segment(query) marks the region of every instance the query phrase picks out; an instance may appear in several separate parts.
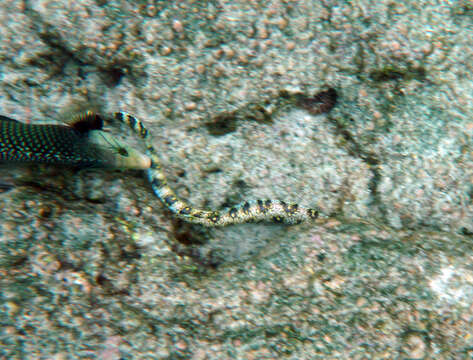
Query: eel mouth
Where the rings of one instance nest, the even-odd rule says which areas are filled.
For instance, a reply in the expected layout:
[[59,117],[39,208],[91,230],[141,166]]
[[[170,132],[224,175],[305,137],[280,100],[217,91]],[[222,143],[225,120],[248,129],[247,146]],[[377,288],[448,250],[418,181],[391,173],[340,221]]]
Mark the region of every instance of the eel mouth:
[[135,149],[119,142],[118,140],[108,133],[100,130],[93,130],[88,133],[84,146],[88,148],[87,151],[94,154],[93,156],[101,158],[104,165],[113,168],[142,170],[150,168],[151,164],[151,160],[150,157]]
[[136,152],[136,156],[133,168],[135,169],[142,170],[149,169],[151,166],[151,158],[148,156],[144,154],[142,154],[137,151]]
[[127,156],[122,156],[118,154],[113,154],[113,158],[109,162],[111,167],[126,169],[143,170],[151,168],[151,158],[144,154],[139,151],[132,148],[126,148]]

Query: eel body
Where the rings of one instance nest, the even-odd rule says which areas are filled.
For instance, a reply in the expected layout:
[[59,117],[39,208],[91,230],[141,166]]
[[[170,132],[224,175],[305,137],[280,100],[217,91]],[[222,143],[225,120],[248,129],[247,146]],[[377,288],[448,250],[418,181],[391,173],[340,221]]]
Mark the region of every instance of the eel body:
[[148,141],[150,134],[143,123],[130,114],[123,112],[118,112],[114,114],[116,119],[126,124],[145,141],[147,149],[147,154],[151,159],[151,166],[146,170],[148,179],[155,194],[161,201],[164,205],[180,218],[186,221],[207,226],[223,226],[241,223],[265,221],[290,224],[297,224],[304,221],[313,221],[321,215],[318,209],[310,208],[306,208],[294,203],[289,203],[279,200],[251,200],[243,202],[236,206],[218,211],[199,209],[192,207],[185,201],[179,198],[167,183],[165,175],[160,163],[157,152],[153,145]]
[[136,150],[122,144],[108,133],[102,130],[103,121],[99,114],[87,112],[70,125],[40,125],[23,123],[13,119],[0,115],[0,163],[37,163],[83,167],[103,167],[145,169],[151,165],[150,158]]
[[155,194],[172,212],[185,221],[210,226],[223,226],[240,223],[264,221],[293,224],[316,219],[320,216],[318,209],[303,207],[295,203],[289,203],[279,200],[250,200],[230,208],[219,211],[194,208],[185,201],[179,198],[167,183],[156,149],[147,139],[151,136],[143,123],[131,115],[124,112],[115,112],[115,118],[127,125],[144,140],[147,151],[146,155],[123,144],[103,130],[103,120],[98,114],[87,112],[70,125],[36,125],[23,123],[0,115],[0,163],[39,163],[85,167],[109,167],[147,170],[148,179]]

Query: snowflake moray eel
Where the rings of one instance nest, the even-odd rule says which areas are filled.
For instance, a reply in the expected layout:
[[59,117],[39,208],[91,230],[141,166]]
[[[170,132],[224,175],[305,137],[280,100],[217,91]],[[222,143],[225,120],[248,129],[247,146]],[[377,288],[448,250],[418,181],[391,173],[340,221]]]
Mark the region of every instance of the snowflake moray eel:
[[121,111],[114,114],[115,119],[126,124],[134,133],[139,135],[144,140],[147,150],[147,154],[151,160],[151,164],[147,172],[147,177],[156,196],[178,217],[186,221],[207,226],[223,226],[234,224],[251,222],[268,221],[289,224],[297,224],[303,221],[314,220],[319,217],[319,210],[311,208],[305,208],[294,203],[289,204],[283,201],[277,200],[256,200],[246,201],[233,207],[219,211],[206,210],[193,208],[183,200],[178,198],[175,193],[168,185],[156,150],[153,145],[149,142],[150,134],[143,123],[130,114]]
[[319,210],[311,208],[305,208],[294,203],[289,203],[279,200],[251,200],[220,211],[216,211],[193,208],[186,202],[178,197],[168,185],[156,150],[149,140],[150,134],[142,122],[126,112],[116,112],[114,118],[125,124],[144,141],[146,148],[146,155],[123,144],[103,130],[103,118],[98,114],[88,111],[74,119],[71,125],[28,124],[0,115],[0,163],[39,163],[83,167],[103,167],[146,170],[148,180],[155,194],[167,208],[179,218],[189,222],[209,226],[223,226],[249,222],[270,221],[279,223],[294,224],[309,220],[316,220],[319,216]]

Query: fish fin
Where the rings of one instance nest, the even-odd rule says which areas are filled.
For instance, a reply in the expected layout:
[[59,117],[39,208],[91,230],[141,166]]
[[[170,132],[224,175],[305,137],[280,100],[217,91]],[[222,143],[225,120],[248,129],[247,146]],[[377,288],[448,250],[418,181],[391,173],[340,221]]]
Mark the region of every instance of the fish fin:
[[75,116],[73,120],[69,125],[77,131],[81,133],[85,133],[94,130],[99,130],[103,129],[104,122],[103,118],[100,114],[90,111],[86,111]]
[[8,121],[15,122],[19,122],[19,121],[2,115],[0,115],[0,121]]
[[13,189],[16,186],[13,183],[9,182],[5,182],[2,180],[0,180],[0,194],[7,192]]

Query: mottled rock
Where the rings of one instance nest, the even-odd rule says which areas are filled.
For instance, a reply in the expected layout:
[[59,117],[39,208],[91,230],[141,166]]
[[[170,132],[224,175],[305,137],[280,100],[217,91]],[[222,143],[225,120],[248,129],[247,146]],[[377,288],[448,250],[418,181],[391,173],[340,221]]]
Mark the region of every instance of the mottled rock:
[[[243,359],[412,358],[458,359],[472,357],[473,170],[472,9],[468,2],[363,2],[277,1],[267,2],[225,1],[216,2],[30,1],[11,0],[0,3],[0,106],[2,113],[23,121],[62,121],[70,109],[91,106],[105,112],[127,110],[148,123],[173,189],[196,206],[219,208],[250,198],[278,198],[320,208],[330,219],[291,227],[261,223],[210,230],[177,222],[152,193],[141,173],[37,167],[0,167],[0,358],[148,358]],[[314,115],[296,99],[309,98],[331,87],[338,93],[337,105],[329,113]],[[109,124],[110,131],[138,145],[125,129]]]

